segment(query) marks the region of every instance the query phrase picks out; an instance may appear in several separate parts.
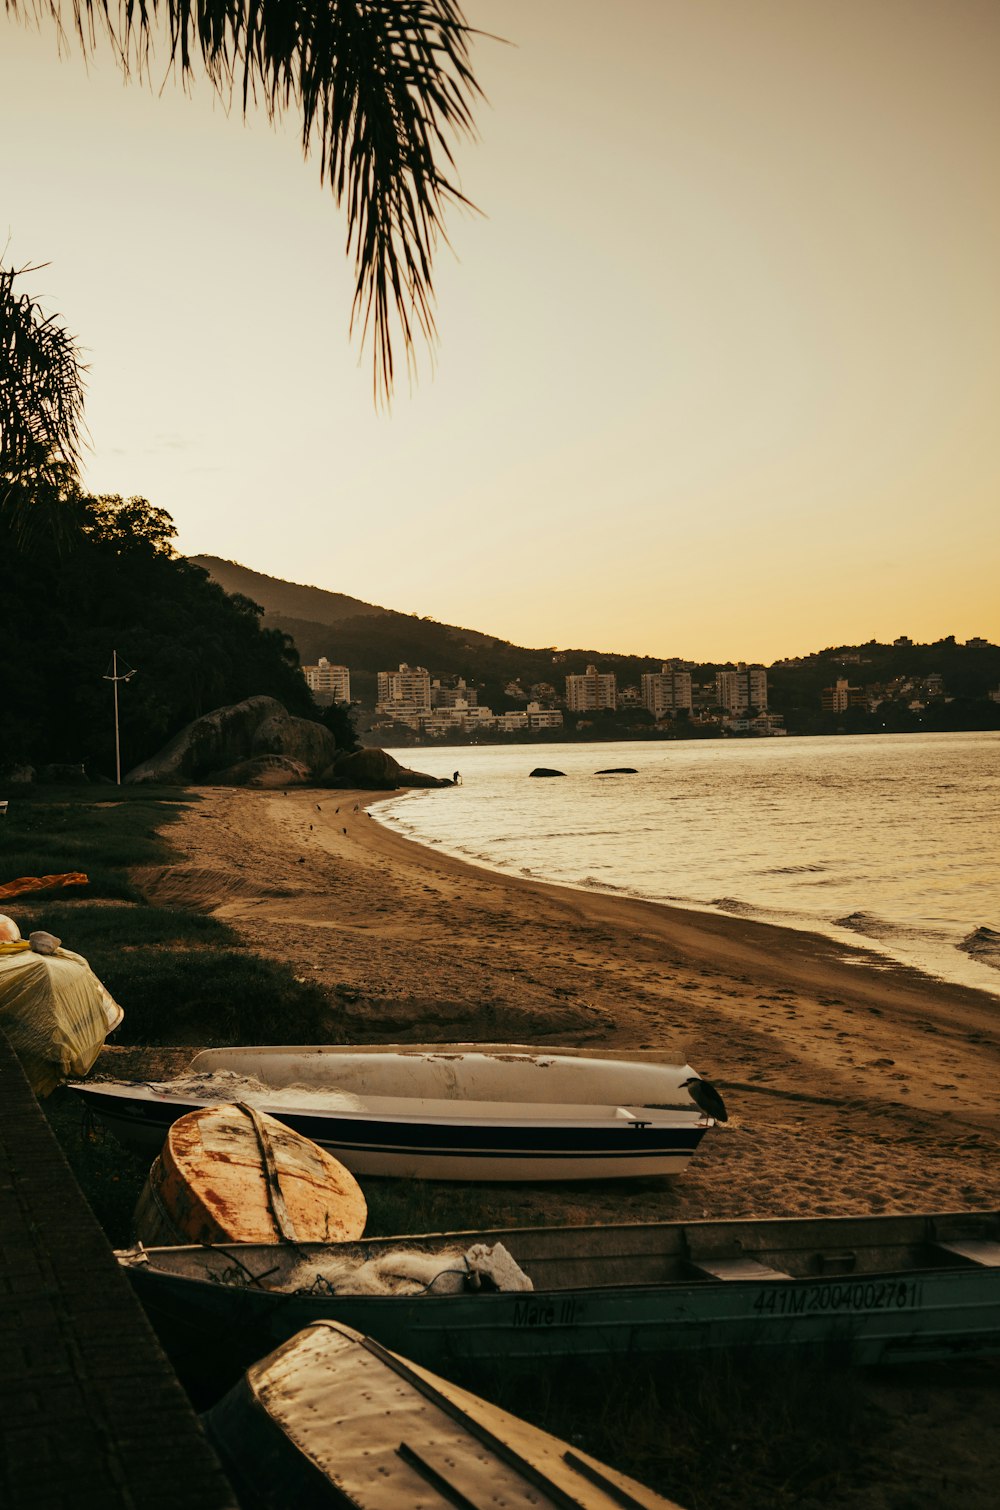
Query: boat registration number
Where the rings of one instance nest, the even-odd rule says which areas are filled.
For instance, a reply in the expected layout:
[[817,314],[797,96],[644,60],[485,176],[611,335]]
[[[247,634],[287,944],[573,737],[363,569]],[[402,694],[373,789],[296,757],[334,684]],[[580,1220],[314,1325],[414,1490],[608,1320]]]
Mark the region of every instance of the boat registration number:
[[863,1281],[859,1280],[819,1285],[788,1287],[773,1283],[762,1289],[752,1307],[759,1314],[787,1315],[837,1311],[869,1311],[910,1309],[916,1307],[920,1300],[920,1286],[916,1281],[894,1280]]

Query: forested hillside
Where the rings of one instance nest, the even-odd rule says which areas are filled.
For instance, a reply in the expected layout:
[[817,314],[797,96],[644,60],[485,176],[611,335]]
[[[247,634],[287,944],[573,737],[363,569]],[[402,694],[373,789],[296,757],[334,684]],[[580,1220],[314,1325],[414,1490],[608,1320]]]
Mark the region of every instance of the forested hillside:
[[660,660],[589,649],[526,648],[482,632],[363,603],[338,593],[287,583],[208,555],[190,558],[230,591],[248,595],[264,609],[262,623],[291,635],[304,665],[314,663],[321,656],[350,667],[354,696],[374,702],[375,675],[404,663],[424,666],[433,677],[462,676],[484,689],[491,706],[502,708],[508,704],[502,689],[510,681],[563,683],[566,674],[583,671],[589,663],[599,661],[603,670],[616,672],[621,683],[637,683],[642,672],[660,669]]
[[9,497],[0,518],[0,770],[24,764],[85,764],[89,776],[115,775],[112,686],[106,679],[114,651],[137,675],[119,688],[122,770],[148,757],[187,722],[214,708],[258,693],[276,696],[292,713],[317,716],[292,644],[280,631],[262,627],[257,609],[245,599],[230,597],[198,567],[172,553],[173,524],[168,514],[139,498],[85,496],[70,486],[57,501]]

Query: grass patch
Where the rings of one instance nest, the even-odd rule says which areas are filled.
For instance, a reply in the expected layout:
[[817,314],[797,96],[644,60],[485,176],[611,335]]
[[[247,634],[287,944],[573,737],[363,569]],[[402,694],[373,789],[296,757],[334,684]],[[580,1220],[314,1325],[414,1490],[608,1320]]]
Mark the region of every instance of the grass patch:
[[330,1008],[325,994],[314,983],[302,984],[284,967],[235,948],[165,949],[133,949],[108,961],[102,976],[112,994],[125,1008],[126,1016],[114,1039],[116,1043],[159,1045],[186,1044],[206,1046],[272,1043],[313,1043],[327,1041]]
[[[315,984],[298,982],[289,968],[251,954],[234,931],[211,916],[181,909],[147,906],[128,875],[129,867],[169,864],[176,856],[158,829],[170,822],[182,806],[201,799],[171,789],[88,787],[26,789],[13,800],[6,819],[0,822],[0,879],[82,870],[90,877],[88,886],[13,899],[8,903],[24,933],[41,928],[60,936],[66,947],[84,956],[126,1013],[114,1042],[126,1045],[214,1045],[328,1041],[330,1013],[328,999]],[[127,908],[105,905],[109,902],[131,902]]]
[[100,788],[86,787],[21,788],[11,800],[6,817],[0,820],[0,884],[23,875],[41,875],[80,871],[88,875],[88,884],[66,891],[75,898],[103,897],[130,900],[140,899],[126,872],[133,866],[168,863],[174,856],[167,841],[155,830],[172,820],[183,804],[199,800],[193,796],[180,796],[176,789]]
[[87,957],[99,975],[102,971],[94,961],[99,959],[103,967],[117,953],[141,947],[212,946],[230,948],[243,947],[233,930],[207,914],[182,912],[177,909],[142,905],[121,907],[55,900],[53,898],[32,900],[18,906],[21,931],[43,929],[59,936],[67,947]]

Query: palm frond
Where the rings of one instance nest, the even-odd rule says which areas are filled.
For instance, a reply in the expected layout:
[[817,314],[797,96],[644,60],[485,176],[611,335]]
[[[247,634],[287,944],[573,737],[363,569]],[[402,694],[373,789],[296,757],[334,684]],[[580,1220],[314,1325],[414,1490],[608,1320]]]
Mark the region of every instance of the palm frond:
[[443,215],[448,203],[469,204],[455,181],[451,142],[474,131],[472,105],[480,92],[468,63],[471,31],[456,0],[120,0],[4,0],[10,14],[52,20],[64,35],[71,29],[85,53],[93,52],[100,32],[110,41],[125,71],[146,73],[156,39],[167,40],[170,64],[188,79],[199,57],[212,84],[227,101],[238,91],[245,114],[259,102],[273,120],[298,112],[304,154],[318,154],[321,181],[328,183],[347,216],[347,250],[356,271],[350,328],[373,342],[376,398],[391,394],[395,372],[394,338],[401,338],[408,362],[413,359],[416,335],[434,341],[432,261],[439,239],[444,239]]
[[14,285],[16,278],[33,269],[0,268],[0,478],[10,483],[29,477],[59,485],[78,470],[84,399],[83,365],[74,338],[26,294],[17,294]]

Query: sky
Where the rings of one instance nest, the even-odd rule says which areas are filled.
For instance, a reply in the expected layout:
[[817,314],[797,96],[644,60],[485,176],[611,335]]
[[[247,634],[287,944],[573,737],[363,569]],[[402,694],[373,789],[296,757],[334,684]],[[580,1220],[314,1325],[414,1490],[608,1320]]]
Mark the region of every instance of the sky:
[[175,519],[178,548],[536,646],[578,647],[701,660],[770,660],[846,642],[1000,635],[1000,92],[996,85],[1000,6],[989,0],[466,0],[469,23],[504,39],[475,41],[478,139],[456,151],[461,188],[480,213],[451,213],[435,266],[439,343],[384,411],[374,406],[371,358],[348,333],[352,286],[344,218],[301,149],[297,124],[226,113],[203,80],[185,92],[157,61],[152,85],[124,84],[106,47],[89,64],[54,36],[1,18],[0,103],[3,265],[37,265],[20,283],[77,336],[89,364],[84,482],[91,491],[145,496]]

